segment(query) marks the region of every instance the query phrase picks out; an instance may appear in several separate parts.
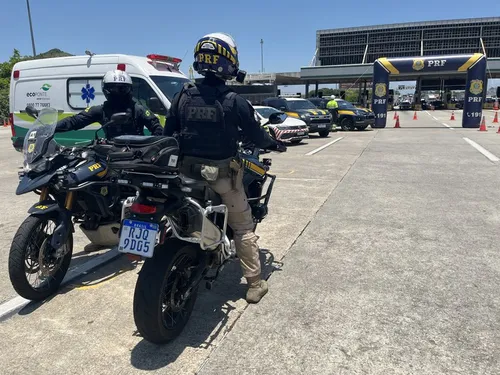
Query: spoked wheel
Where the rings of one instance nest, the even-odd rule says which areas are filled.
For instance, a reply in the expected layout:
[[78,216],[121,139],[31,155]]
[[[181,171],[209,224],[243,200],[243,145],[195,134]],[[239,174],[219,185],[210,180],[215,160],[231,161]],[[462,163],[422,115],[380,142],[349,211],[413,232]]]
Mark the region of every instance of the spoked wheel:
[[20,226],[12,242],[9,257],[9,277],[16,292],[24,298],[35,301],[40,301],[45,299],[56,292],[65,276],[70,263],[72,255],[73,242],[71,232],[66,242],[60,250],[53,249],[50,244],[53,232],[56,226],[55,222],[50,217],[42,217],[30,216]]
[[177,337],[181,332],[191,316],[197,296],[198,287],[194,288],[191,292],[186,295],[193,283],[199,261],[197,246],[172,238],[166,240],[163,246],[155,249],[154,257],[145,261],[138,278],[134,296],[134,319],[138,330],[145,340],[157,344],[167,343]]

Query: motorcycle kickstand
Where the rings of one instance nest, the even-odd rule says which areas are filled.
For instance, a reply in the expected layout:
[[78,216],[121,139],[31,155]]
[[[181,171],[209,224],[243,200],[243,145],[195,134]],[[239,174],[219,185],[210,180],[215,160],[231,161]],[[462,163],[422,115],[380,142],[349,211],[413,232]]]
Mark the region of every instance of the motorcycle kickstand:
[[216,273],[214,276],[209,277],[205,277],[206,283],[205,285],[207,290],[211,290],[214,282],[215,282],[218,277],[219,273],[222,271],[226,264],[234,258],[228,258],[217,268]]

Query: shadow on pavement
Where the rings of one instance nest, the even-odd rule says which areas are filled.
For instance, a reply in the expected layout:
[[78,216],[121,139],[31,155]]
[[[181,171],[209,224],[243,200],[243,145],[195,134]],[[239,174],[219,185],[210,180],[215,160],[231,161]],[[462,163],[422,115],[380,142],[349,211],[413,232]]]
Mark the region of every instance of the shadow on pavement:
[[[229,314],[236,309],[233,303],[245,297],[246,285],[241,283],[241,272],[238,260],[227,265],[221,273],[218,280],[214,283],[212,291],[206,291],[202,282],[197,301],[189,321],[182,332],[173,342],[163,345],[156,345],[143,340],[138,343],[131,352],[131,364],[137,369],[150,371],[160,369],[167,366],[177,360],[187,347],[209,350],[215,348],[214,341],[222,334],[229,331],[233,327],[226,327],[229,320]],[[271,273],[281,268],[281,264],[275,261],[273,254],[269,250],[261,249],[260,256],[261,260],[263,277],[268,278]],[[134,335],[140,336],[136,331]]]
[[17,313],[20,315],[29,315],[53,299],[77,289],[84,288],[92,288],[109,281],[122,274],[129,271],[135,270],[141,262],[133,261],[126,256],[120,256],[120,257],[109,262],[103,264],[92,271],[81,275],[69,283],[61,287],[58,292],[41,302],[32,302]]

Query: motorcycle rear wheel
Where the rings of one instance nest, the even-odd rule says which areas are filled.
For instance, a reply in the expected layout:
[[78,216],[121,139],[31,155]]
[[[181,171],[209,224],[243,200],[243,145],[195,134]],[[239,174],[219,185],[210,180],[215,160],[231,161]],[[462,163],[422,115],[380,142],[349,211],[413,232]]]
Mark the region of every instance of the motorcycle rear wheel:
[[[66,253],[63,257],[57,258],[53,257],[53,250],[48,248],[50,240],[50,234],[42,233],[43,229],[52,222],[56,226],[51,217],[45,216],[28,216],[18,229],[13,239],[9,255],[8,267],[10,280],[15,291],[22,297],[34,301],[41,301],[52,295],[57,291],[67,272],[72,258],[73,242],[72,234],[70,232],[64,246],[67,246]],[[38,273],[42,269],[43,282],[38,287],[34,287],[30,282],[32,274]],[[39,252],[49,250],[46,254]],[[40,265],[40,259],[44,260]]]
[[147,259],[144,263],[139,275],[135,289],[133,311],[135,324],[139,332],[145,340],[155,344],[164,344],[173,340],[182,332],[190,317],[196,301],[198,290],[198,285],[185,301],[182,296],[190,286],[192,281],[192,276],[199,260],[198,255],[199,250],[196,245],[184,242],[174,238],[168,238],[160,248],[156,248],[153,258]]

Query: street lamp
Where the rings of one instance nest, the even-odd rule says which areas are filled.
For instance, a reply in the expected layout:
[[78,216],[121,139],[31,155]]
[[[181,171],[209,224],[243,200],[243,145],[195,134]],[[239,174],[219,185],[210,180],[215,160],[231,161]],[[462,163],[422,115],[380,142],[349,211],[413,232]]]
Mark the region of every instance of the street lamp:
[[31,16],[29,0],[26,0],[28,15],[29,20],[31,37],[33,53],[33,57],[35,57],[36,56],[35,43],[34,39],[32,23]]
[[261,72],[264,73],[264,69],[263,54],[263,46],[264,42],[262,38],[260,42],[261,46]]

